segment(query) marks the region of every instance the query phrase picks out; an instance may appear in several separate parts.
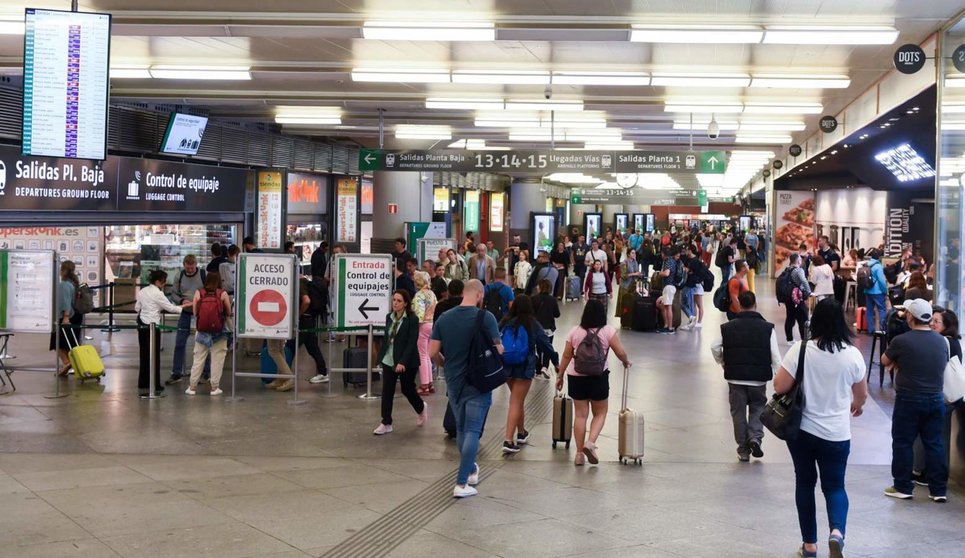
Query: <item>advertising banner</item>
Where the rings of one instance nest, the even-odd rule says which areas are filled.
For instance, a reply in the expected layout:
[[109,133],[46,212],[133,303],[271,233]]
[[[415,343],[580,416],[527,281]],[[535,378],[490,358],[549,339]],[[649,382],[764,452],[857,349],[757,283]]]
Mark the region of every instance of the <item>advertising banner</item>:
[[642,234],[644,228],[645,214],[639,214],[635,213],[632,217],[633,217],[633,227],[637,232]]
[[282,184],[283,174],[279,171],[263,171],[258,173],[257,184],[256,239],[257,244],[260,249],[278,250],[282,248],[282,238],[284,226]]
[[598,213],[586,213],[584,216],[584,232],[588,243],[592,242],[592,240],[602,236],[602,214]]
[[327,213],[328,176],[300,173],[289,173],[287,175],[287,212],[291,215],[318,215]]
[[914,195],[904,192],[889,191],[887,199],[888,210],[885,225],[885,258],[896,258],[900,256],[903,246],[911,245],[914,254],[923,256],[928,262],[934,258],[934,221],[935,211],[933,202],[921,200],[921,195]]
[[338,293],[335,314],[336,327],[342,328],[347,327],[384,326],[386,317],[390,309],[391,296],[394,283],[393,276],[393,263],[391,255],[350,255],[340,254],[335,257],[335,292]]
[[294,337],[294,318],[296,314],[296,258],[290,255],[276,254],[239,253],[238,272],[239,281],[236,301],[238,320],[237,324],[238,336],[242,338],[283,339],[290,339]]
[[342,178],[337,180],[336,187],[337,192],[336,213],[336,242],[353,243],[357,242],[357,233],[358,211],[357,203],[358,193],[358,182],[353,178]]
[[450,210],[449,193],[449,187],[435,187],[433,190],[433,212],[447,212]]
[[505,194],[495,192],[490,194],[490,231],[495,232],[503,232],[504,228]]
[[791,253],[798,252],[800,244],[804,243],[812,251],[816,245],[815,238],[815,196],[813,192],[789,191],[776,191],[774,247],[775,252],[774,265],[774,270],[780,270]]
[[[60,261],[69,260],[75,263],[77,276],[81,282],[93,286],[101,284],[100,266],[103,259],[103,251],[99,227],[71,227],[49,226],[47,227],[12,227],[0,228],[0,250],[55,250]],[[93,294],[95,304],[99,304],[100,290],[95,290]]]
[[625,213],[615,213],[615,227],[617,231],[624,235],[627,234],[629,215]]
[[361,206],[361,215],[372,215],[374,211],[374,185],[372,181],[363,179],[361,183],[361,190],[360,194]]
[[555,229],[555,215],[551,213],[534,213],[532,216],[532,232],[533,230],[532,246],[534,247],[533,256],[535,258],[539,251],[552,252],[554,247]]
[[55,256],[54,251],[0,250],[0,330],[11,332],[38,333],[49,333],[53,331],[54,313],[54,295],[57,289],[54,284]]

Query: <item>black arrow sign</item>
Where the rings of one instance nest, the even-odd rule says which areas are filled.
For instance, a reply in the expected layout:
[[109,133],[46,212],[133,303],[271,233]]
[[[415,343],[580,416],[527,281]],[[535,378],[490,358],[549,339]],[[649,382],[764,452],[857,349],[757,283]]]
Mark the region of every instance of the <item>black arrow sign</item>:
[[363,302],[357,309],[361,312],[365,319],[369,319],[367,312],[371,311],[375,311],[379,309],[377,306],[366,306],[370,301],[366,298]]

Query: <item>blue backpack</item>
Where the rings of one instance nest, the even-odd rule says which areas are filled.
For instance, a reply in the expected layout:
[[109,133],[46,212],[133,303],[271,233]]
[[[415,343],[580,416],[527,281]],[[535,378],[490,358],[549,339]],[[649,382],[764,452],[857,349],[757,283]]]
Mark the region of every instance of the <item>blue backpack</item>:
[[504,350],[503,355],[503,363],[510,365],[519,365],[527,363],[530,353],[530,347],[527,329],[517,324],[509,324],[502,329],[501,338]]

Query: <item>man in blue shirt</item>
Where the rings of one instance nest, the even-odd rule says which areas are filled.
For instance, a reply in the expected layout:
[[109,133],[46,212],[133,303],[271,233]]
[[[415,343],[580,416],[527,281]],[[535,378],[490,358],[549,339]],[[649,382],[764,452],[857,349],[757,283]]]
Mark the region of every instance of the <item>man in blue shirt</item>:
[[453,496],[459,498],[473,496],[478,493],[474,486],[479,482],[479,467],[475,462],[478,451],[480,435],[492,402],[492,392],[481,393],[466,382],[466,373],[470,358],[469,349],[476,332],[476,322],[479,311],[485,313],[482,326],[485,334],[493,340],[499,353],[503,352],[497,322],[491,314],[478,308],[484,297],[484,287],[480,281],[473,279],[465,284],[461,305],[448,311],[434,322],[429,349],[430,356],[437,365],[444,368],[448,396],[456,421],[457,443],[460,453],[460,464]]
[[501,267],[497,267],[495,271],[495,282],[485,285],[485,295],[488,296],[492,292],[496,292],[500,298],[500,312],[495,317],[499,320],[509,312],[509,309],[515,299],[515,295],[511,286],[507,282],[507,276],[505,268]]
[[639,252],[641,246],[643,242],[643,238],[637,229],[633,229],[631,234],[628,239],[629,244],[631,248],[635,251]]
[[880,251],[876,249],[871,249],[868,254],[869,260],[867,264],[870,270],[872,283],[870,287],[865,289],[866,301],[866,318],[869,329],[875,325],[874,317],[875,319],[874,310],[878,309],[878,322],[879,326],[877,331],[885,331],[887,315],[886,300],[888,288],[888,283],[884,273],[883,266],[880,261],[881,255]]

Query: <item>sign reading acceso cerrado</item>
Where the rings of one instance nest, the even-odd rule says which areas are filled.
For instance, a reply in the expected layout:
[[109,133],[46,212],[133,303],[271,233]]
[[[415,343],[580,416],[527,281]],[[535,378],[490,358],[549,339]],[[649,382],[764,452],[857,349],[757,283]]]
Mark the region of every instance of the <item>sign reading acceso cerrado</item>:
[[240,255],[238,265],[238,289],[237,293],[238,337],[282,339],[290,339],[294,336],[293,323],[296,281],[294,256],[279,254],[266,254],[246,253]]

